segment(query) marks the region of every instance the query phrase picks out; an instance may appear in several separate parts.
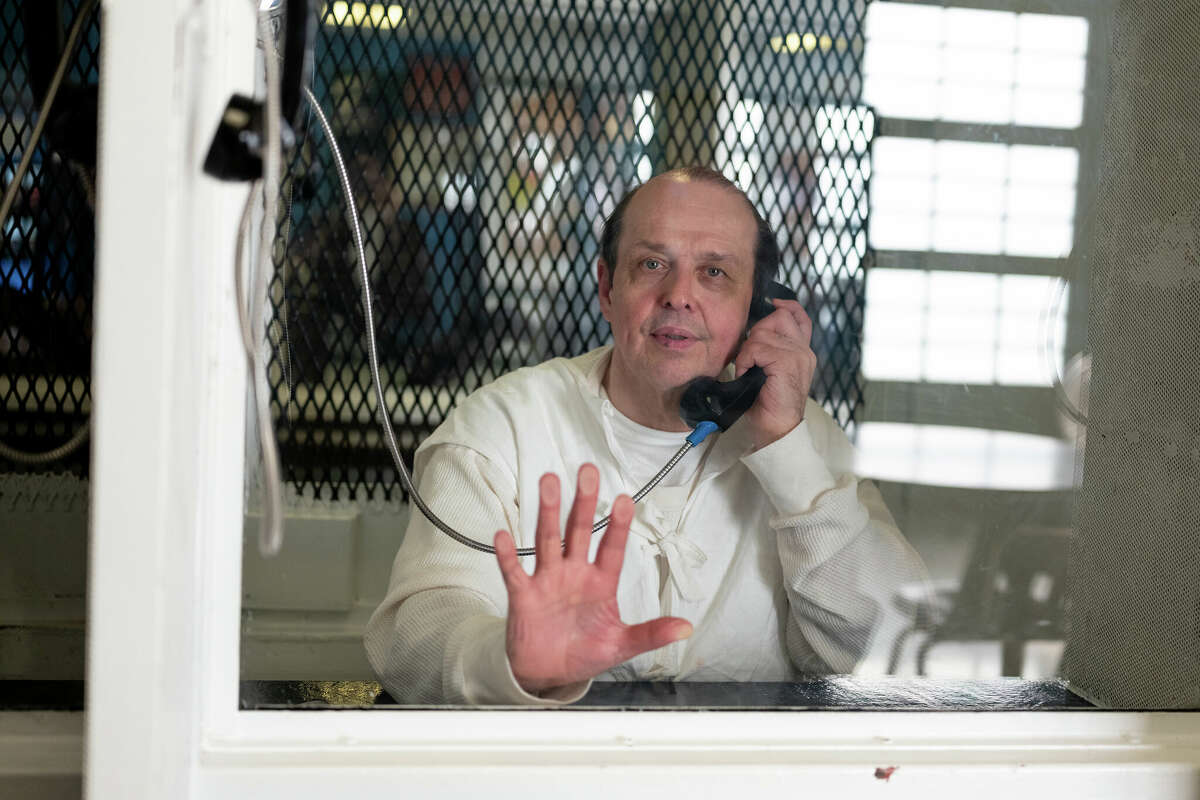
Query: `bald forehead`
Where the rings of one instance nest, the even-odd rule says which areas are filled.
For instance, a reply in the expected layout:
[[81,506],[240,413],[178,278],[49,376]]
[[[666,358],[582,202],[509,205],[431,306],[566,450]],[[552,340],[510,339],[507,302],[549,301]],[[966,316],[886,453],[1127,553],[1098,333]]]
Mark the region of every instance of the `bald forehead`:
[[732,201],[740,203],[752,218],[749,201],[737,187],[701,178],[694,178],[679,172],[667,172],[651,178],[639,188],[630,204],[636,203],[640,196],[648,193],[652,194],[661,193],[684,195],[699,193],[704,194],[713,193],[727,195]]
[[710,181],[697,180],[669,173],[653,178],[637,190],[629,202],[618,247],[618,254],[624,253],[630,243],[637,241],[656,241],[665,237],[682,238],[711,255],[721,255],[752,261],[757,234],[757,222],[748,202],[739,190]]

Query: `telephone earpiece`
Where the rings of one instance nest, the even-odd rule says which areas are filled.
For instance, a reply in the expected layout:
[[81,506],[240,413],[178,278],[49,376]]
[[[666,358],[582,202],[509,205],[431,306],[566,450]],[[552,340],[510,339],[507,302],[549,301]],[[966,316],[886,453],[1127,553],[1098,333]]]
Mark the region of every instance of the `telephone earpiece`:
[[[680,415],[687,424],[694,428],[702,422],[711,422],[724,432],[746,411],[752,406],[766,380],[765,372],[756,365],[747,370],[741,377],[725,382],[709,377],[694,378],[685,389],[680,406]],[[775,310],[769,299],[797,299],[796,294],[779,282],[772,282],[764,296],[752,299],[748,320],[748,327],[752,326]]]

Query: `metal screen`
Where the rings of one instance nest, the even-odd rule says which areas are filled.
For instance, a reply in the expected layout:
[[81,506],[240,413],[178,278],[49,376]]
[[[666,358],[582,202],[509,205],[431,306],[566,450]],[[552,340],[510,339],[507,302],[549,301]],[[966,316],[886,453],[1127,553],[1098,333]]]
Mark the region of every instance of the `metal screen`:
[[1195,119],[1200,108],[1200,89],[1194,77],[1200,69],[1200,7],[1165,0],[1119,0],[1113,18],[1111,83],[1101,148],[1103,171],[1099,187],[1090,278],[1089,333],[1091,376],[1087,413],[1086,459],[1079,459],[1082,483],[1078,497],[1067,606],[1068,636],[1061,672],[1075,691],[1102,706],[1133,709],[1200,708],[1200,551],[1197,547],[1197,521],[1200,517],[1200,396],[1197,392],[1197,357],[1200,347],[1195,311],[1200,304],[1200,166],[1195,157],[1200,141]]
[[[663,170],[694,163],[715,166],[744,188],[776,230],[783,253],[782,280],[798,291],[815,323],[813,346],[821,362],[812,390],[844,427],[852,425],[863,395],[859,371],[872,111],[859,103],[865,0],[795,0],[789,4],[711,0],[677,4],[507,3],[462,0],[422,7],[337,1],[321,7],[313,91],[330,114],[356,183],[377,312],[381,370],[402,448],[410,453],[464,394],[510,369],[599,347],[610,337],[593,289],[600,225],[627,189]],[[391,499],[399,490],[379,436],[363,345],[363,324],[348,228],[328,146],[310,117],[284,183],[285,213],[272,293],[274,357],[270,367],[278,434],[288,477],[306,496]]]
[[[59,125],[51,124],[36,149],[8,219],[4,223],[0,245],[0,442],[21,451],[40,453],[64,445],[87,420],[91,408],[90,379],[94,239],[91,170],[63,149],[74,133],[72,121],[61,117]],[[4,189],[8,187],[31,138],[37,110],[29,75],[29,58],[49,58],[52,67],[59,56],[44,45],[45,37],[61,40],[77,12],[79,2],[62,3],[63,24],[43,36],[38,45],[27,47],[20,3],[8,1],[0,4],[0,151]],[[77,51],[54,109],[85,109],[98,78],[99,14],[94,15]],[[63,471],[86,475],[89,451],[86,443],[63,458],[42,466],[11,461],[0,455],[0,472]]]

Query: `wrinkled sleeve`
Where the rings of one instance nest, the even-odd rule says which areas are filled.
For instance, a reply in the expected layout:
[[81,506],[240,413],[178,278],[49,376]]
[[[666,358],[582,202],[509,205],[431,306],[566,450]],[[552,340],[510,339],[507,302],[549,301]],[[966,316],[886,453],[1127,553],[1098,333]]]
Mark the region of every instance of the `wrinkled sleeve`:
[[892,608],[892,598],[903,583],[926,582],[920,559],[902,536],[875,485],[852,475],[853,448],[846,436],[820,406],[810,401],[803,422],[782,438],[742,459],[762,486],[775,510],[769,523],[777,535],[777,545],[789,610],[786,631],[788,654],[795,667],[805,674],[852,673],[872,646]]
[[[585,694],[591,682],[583,682],[533,695],[523,690],[512,675],[505,649],[506,590],[494,555],[465,547],[434,527],[414,506],[392,572],[387,595],[368,623],[364,638],[368,659],[386,690],[400,703],[555,705],[575,701]],[[416,465],[421,496],[438,516],[458,531],[488,545],[498,529],[510,530],[520,547],[530,544],[534,533],[518,531],[517,494],[513,477],[474,449],[454,444],[441,444],[421,450]]]

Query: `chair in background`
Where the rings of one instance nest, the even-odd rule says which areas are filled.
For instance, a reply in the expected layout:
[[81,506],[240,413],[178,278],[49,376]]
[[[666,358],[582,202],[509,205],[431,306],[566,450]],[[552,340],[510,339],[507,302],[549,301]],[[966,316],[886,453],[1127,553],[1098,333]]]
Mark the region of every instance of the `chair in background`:
[[895,673],[906,642],[916,634],[925,633],[916,653],[917,675],[925,675],[928,652],[938,643],[954,641],[999,641],[1001,645],[1001,675],[1020,676],[1027,641],[1061,639],[1064,635],[1063,603],[1071,540],[1070,529],[1026,526],[1015,530],[1006,536],[986,539],[976,544],[961,582],[957,586],[948,584],[935,585],[933,593],[916,596],[902,588],[893,599],[894,604],[915,622],[896,637],[889,660],[888,673]]

